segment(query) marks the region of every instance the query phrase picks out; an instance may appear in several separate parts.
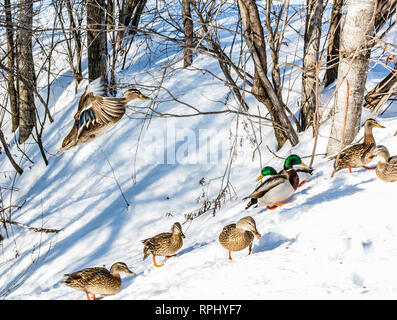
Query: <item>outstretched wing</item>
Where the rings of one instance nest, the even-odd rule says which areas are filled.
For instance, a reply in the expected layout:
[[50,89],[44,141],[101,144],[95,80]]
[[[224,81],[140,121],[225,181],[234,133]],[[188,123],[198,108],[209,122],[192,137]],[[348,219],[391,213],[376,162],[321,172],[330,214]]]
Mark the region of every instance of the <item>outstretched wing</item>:
[[106,83],[104,75],[96,79],[88,84],[85,91],[86,94],[91,93],[96,96],[106,96]]
[[250,195],[245,198],[253,198],[258,199],[264,196],[266,192],[284,182],[288,181],[288,178],[284,175],[274,175],[276,176],[272,176],[265,181],[254,190]]
[[79,137],[84,128],[88,128],[96,123],[101,124],[105,124],[111,122],[115,122],[123,116],[125,112],[125,104],[123,99],[97,96],[95,96],[91,93],[87,95],[85,105],[79,113],[77,121],[78,135]]

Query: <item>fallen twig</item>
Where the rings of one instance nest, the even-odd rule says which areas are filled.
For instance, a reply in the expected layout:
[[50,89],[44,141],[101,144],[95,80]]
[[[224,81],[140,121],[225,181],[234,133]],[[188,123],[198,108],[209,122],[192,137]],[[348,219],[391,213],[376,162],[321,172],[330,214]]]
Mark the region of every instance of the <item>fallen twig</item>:
[[56,229],[51,229],[43,228],[33,227],[23,224],[22,223],[6,219],[0,218],[0,222],[6,224],[6,223],[16,225],[35,232],[52,233],[57,233],[62,230]]

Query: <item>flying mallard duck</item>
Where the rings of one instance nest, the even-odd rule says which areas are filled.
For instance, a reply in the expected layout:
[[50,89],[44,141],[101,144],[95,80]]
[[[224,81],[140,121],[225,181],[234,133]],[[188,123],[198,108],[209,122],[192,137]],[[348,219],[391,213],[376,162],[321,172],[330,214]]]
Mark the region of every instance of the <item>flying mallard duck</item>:
[[286,200],[295,192],[298,187],[305,182],[298,183],[300,182],[297,170],[302,170],[301,173],[307,174],[314,169],[308,168],[307,172],[303,169],[296,169],[292,168],[296,165],[307,167],[307,165],[303,163],[300,157],[296,155],[292,155],[286,159],[284,166],[285,169],[277,173],[274,168],[268,166],[262,169],[261,175],[257,179],[257,181],[268,175],[271,176],[255,189],[253,193],[243,199],[251,198],[250,202],[247,205],[246,209],[255,204],[259,207],[265,206],[269,209],[273,209],[290,202],[283,203],[281,202]]
[[239,251],[249,247],[249,255],[252,251],[252,245],[254,237],[260,238],[261,236],[258,232],[256,226],[255,220],[250,216],[246,216],[238,221],[236,224],[232,224],[225,226],[219,236],[219,241],[222,246],[229,251],[229,260],[232,260],[231,255],[231,251]]
[[386,182],[393,182],[397,181],[397,156],[390,157],[388,149],[382,145],[378,145],[374,150],[374,154],[381,159],[376,166],[376,175],[382,180]]
[[[365,129],[364,134],[364,143],[355,144],[341,151],[339,160],[336,166],[334,162],[334,167],[336,171],[343,169],[348,168],[350,173],[352,172],[352,168],[362,167],[368,170],[376,169],[367,167],[367,165],[374,157],[373,152],[376,146],[375,140],[372,131],[373,128],[386,128],[380,124],[374,119],[370,118],[366,120],[364,125]],[[334,156],[330,159],[336,159],[337,156]]]
[[153,255],[153,262],[155,267],[160,267],[164,264],[159,265],[156,263],[155,256],[164,256],[168,258],[172,257],[177,251],[181,249],[183,242],[182,238],[185,238],[180,223],[177,222],[173,224],[171,229],[171,233],[161,233],[153,237],[143,240],[142,242],[144,245],[144,254],[143,261],[151,254]]
[[74,117],[74,123],[72,129],[62,142],[62,146],[57,155],[78,145],[91,141],[106,131],[122,118],[125,113],[126,105],[131,101],[136,99],[147,100],[151,100],[136,89],[130,89],[125,92],[121,98],[105,97],[106,91],[105,77],[101,77],[89,83],[80,99],[77,112]]
[[91,300],[89,294],[92,294],[93,300],[99,300],[103,298],[96,298],[94,294],[111,295],[118,293],[121,287],[121,280],[120,273],[124,272],[131,275],[135,275],[135,273],[129,270],[126,264],[122,262],[117,262],[112,265],[109,272],[105,267],[98,267],[88,268],[69,274],[65,274],[68,278],[64,281],[60,282],[78,290],[85,292],[88,300]]

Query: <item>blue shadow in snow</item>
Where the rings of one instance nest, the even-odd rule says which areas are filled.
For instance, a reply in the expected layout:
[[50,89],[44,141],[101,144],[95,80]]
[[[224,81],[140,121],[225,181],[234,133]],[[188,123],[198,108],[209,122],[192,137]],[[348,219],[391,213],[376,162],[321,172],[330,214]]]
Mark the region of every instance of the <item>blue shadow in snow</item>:
[[288,238],[278,233],[273,232],[269,232],[265,234],[259,239],[259,243],[254,247],[254,252],[261,252],[273,250],[279,247],[285,243],[291,244],[295,242],[297,239],[297,237],[293,238]]
[[178,252],[177,255],[179,256],[190,252],[201,247],[205,246],[209,244],[209,242],[199,242],[201,243],[196,243],[193,245]]

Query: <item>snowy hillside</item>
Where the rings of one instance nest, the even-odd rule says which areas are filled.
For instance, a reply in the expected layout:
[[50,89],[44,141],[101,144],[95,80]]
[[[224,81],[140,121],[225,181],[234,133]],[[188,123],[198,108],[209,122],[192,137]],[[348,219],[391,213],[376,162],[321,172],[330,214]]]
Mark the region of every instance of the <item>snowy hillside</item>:
[[[289,204],[275,210],[260,208],[245,209],[247,202],[242,200],[258,185],[254,182],[265,164],[281,170],[284,158],[291,154],[299,154],[308,165],[314,142],[311,129],[299,135],[300,143],[293,148],[288,142],[277,152],[272,127],[264,126],[257,133],[262,139],[259,155],[251,141],[252,129],[248,117],[230,113],[182,117],[154,117],[141,120],[148,106],[163,113],[176,114],[194,113],[192,109],[170,99],[169,91],[181,101],[200,108],[201,112],[225,109],[225,103],[237,109],[237,103],[227,97],[231,90],[210,74],[201,72],[204,67],[221,76],[217,61],[203,55],[194,58],[194,69],[184,70],[180,60],[175,72],[165,78],[160,91],[152,90],[152,86],[160,81],[164,65],[169,61],[160,55],[153,61],[140,60],[117,74],[121,84],[139,84],[141,91],[154,100],[132,102],[125,116],[110,130],[93,141],[56,156],[62,141],[71,128],[79,99],[89,81],[83,80],[75,95],[75,86],[68,72],[59,75],[52,87],[51,110],[54,121],[45,128],[43,135],[44,146],[48,154],[49,166],[44,165],[37,144],[25,144],[25,151],[33,163],[24,158],[20,164],[24,169],[22,176],[14,175],[12,167],[4,153],[0,154],[1,183],[2,187],[14,185],[17,191],[2,190],[3,203],[23,205],[12,213],[13,220],[35,227],[61,229],[58,233],[38,233],[15,226],[8,226],[0,245],[0,295],[6,299],[85,299],[85,294],[61,284],[64,274],[95,266],[109,266],[118,261],[125,262],[136,276],[122,275],[122,288],[119,293],[104,299],[392,299],[397,295],[395,268],[397,264],[397,222],[395,197],[397,184],[385,183],[377,178],[375,172],[362,169],[342,170],[331,179],[333,162],[324,157],[330,129],[330,122],[321,126],[312,179],[297,190]],[[254,240],[253,253],[248,256],[248,249],[232,253],[233,261],[228,261],[228,253],[217,241],[223,226],[236,222],[246,215],[252,216],[262,237]],[[186,236],[177,256],[169,259],[157,258],[165,266],[155,269],[151,257],[143,261],[143,239],[169,231],[173,223],[179,221]],[[373,129],[377,144],[386,145],[392,155],[397,155],[397,106],[395,102],[377,119],[386,129]],[[208,212],[188,222],[184,215],[201,207],[204,200],[215,198],[221,188],[223,175],[229,176],[230,186],[215,215]],[[288,99],[288,106],[297,114],[301,83],[298,69],[287,69],[296,79]],[[368,90],[389,72],[381,66],[372,66],[367,82]],[[253,114],[257,114],[257,101],[247,93],[246,100]],[[333,85],[322,93],[321,100],[324,104],[334,89]],[[57,61],[59,70],[67,70],[67,64],[61,54]],[[286,29],[287,38],[292,42],[298,38],[292,29]],[[225,173],[231,152],[233,161],[230,172]],[[369,116],[369,111],[363,110],[362,125]],[[11,151],[18,150],[14,140],[10,140]],[[355,140],[360,140],[365,132],[363,127]],[[295,58],[285,50],[282,57]],[[172,59],[181,55],[178,51]]]

